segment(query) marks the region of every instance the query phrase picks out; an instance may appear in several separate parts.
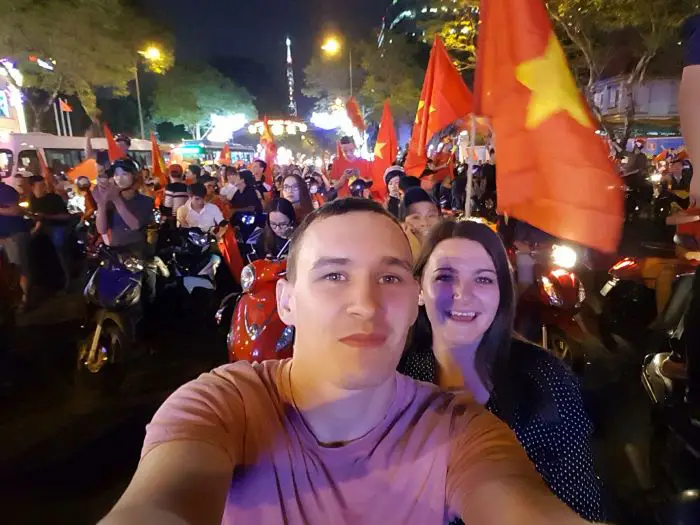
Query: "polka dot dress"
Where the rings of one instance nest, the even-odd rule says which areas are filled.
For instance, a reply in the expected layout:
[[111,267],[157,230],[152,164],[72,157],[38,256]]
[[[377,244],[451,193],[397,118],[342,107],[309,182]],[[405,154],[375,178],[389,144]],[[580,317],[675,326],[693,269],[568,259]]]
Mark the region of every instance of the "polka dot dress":
[[[521,341],[513,340],[511,363],[517,373],[516,407],[506,407],[499,403],[499,394],[497,386],[486,406],[489,410],[509,425],[538,471],[554,493],[582,517],[590,521],[601,522],[606,518],[602,505],[601,484],[595,472],[591,447],[592,425],[585,411],[579,385],[569,370],[553,356],[539,347]],[[417,380],[436,383],[438,365],[431,351],[405,354],[399,366],[399,371]]]

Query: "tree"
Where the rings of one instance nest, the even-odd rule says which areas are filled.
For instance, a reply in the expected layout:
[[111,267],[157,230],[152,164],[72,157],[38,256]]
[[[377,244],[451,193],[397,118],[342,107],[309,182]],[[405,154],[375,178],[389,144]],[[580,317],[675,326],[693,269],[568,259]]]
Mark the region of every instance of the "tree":
[[175,125],[183,125],[195,140],[205,138],[211,129],[211,114],[223,115],[241,113],[250,119],[256,118],[257,112],[253,104],[253,97],[245,90],[210,66],[199,64],[178,63],[174,68],[158,79],[154,95],[153,117],[156,122],[169,122]]
[[473,69],[475,65],[477,31],[479,19],[479,0],[457,0],[446,13],[439,17],[432,17],[419,24],[420,28],[425,32],[424,42],[431,43],[436,35],[440,36],[447,49],[451,50],[451,55],[456,66],[460,70]]
[[[349,61],[342,57],[327,57],[320,55],[314,55],[304,71],[304,85],[301,92],[307,97],[317,99],[314,108],[317,112],[328,112],[338,99],[345,100],[349,97]],[[353,82],[357,84],[361,80],[362,74],[357,69],[357,61],[355,61],[353,72]]]
[[[105,87],[113,89],[116,94],[126,94],[128,82],[133,79],[138,56],[137,52],[147,41],[152,28],[120,0],[47,0],[40,2],[33,0],[0,0],[0,56],[7,57],[16,64],[24,76],[22,91],[34,114],[34,129],[38,130],[41,116],[50,109],[58,95],[76,95],[90,118],[96,120],[98,113],[95,95],[95,88]],[[156,69],[166,69],[173,56],[161,44],[162,54]],[[49,69],[38,66],[41,60]]]
[[390,98],[392,113],[396,120],[412,120],[415,116],[417,106],[420,94],[424,71],[419,65],[416,57],[419,50],[415,44],[409,42],[404,36],[389,34],[385,38],[385,42],[382,48],[377,48],[376,44],[362,44],[361,49],[361,66],[365,73],[365,80],[360,90],[360,95],[366,106],[369,117],[376,121],[380,119],[385,100]]

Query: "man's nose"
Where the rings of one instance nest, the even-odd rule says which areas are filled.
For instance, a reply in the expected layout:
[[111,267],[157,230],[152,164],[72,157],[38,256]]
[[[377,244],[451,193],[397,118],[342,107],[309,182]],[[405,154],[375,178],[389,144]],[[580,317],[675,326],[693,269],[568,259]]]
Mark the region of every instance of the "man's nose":
[[380,308],[381,303],[380,296],[380,286],[377,282],[368,278],[360,281],[356,280],[353,284],[348,310],[348,314],[367,320],[372,319]]

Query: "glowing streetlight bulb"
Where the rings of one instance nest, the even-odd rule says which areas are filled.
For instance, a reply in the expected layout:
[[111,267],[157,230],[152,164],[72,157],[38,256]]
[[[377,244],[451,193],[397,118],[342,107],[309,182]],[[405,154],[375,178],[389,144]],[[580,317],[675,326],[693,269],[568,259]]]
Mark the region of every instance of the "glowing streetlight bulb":
[[148,60],[157,60],[161,58],[161,53],[160,49],[154,46],[149,46],[147,49],[142,52],[142,55]]
[[328,37],[324,43],[321,48],[326,54],[333,55],[337,54],[341,50],[341,45],[338,39],[334,37]]

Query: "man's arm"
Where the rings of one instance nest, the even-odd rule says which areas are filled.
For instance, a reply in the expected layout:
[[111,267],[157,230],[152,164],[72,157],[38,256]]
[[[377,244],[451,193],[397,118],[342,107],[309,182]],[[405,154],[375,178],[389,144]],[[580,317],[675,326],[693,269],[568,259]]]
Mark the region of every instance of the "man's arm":
[[191,441],[174,441],[156,447],[142,459],[133,478],[126,491],[109,514],[101,521],[99,525],[128,525],[137,524],[162,525],[217,525],[221,523],[227,494],[231,481],[233,466],[230,457],[222,450],[208,443]]
[[139,230],[143,226],[139,221],[137,217],[129,210],[124,201],[121,197],[116,197],[112,202],[114,203],[116,210],[124,221],[125,224],[132,230]]

